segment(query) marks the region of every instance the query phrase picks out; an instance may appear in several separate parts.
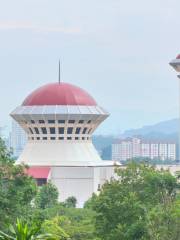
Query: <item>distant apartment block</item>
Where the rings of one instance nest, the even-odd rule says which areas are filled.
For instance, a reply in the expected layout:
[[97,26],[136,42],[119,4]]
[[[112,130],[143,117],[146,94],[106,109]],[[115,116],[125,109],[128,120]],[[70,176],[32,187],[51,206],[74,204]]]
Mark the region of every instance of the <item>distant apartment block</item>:
[[176,160],[176,144],[175,142],[165,141],[148,141],[143,139],[139,137],[134,137],[130,138],[122,139],[118,140],[112,144],[112,160],[121,161],[126,161],[126,160],[138,157],[142,157],[146,158],[164,160]]
[[27,141],[27,137],[25,132],[13,119],[12,124],[12,129],[9,136],[9,146],[13,151],[13,155],[16,157],[18,157],[21,153]]

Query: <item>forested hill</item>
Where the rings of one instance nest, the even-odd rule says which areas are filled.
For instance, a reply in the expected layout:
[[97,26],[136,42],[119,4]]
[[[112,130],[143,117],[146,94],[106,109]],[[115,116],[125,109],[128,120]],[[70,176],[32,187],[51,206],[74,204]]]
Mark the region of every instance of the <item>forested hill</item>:
[[[178,130],[179,120],[177,119],[174,119],[166,121],[160,122],[154,125],[144,126],[142,128],[126,130],[124,133],[118,136],[119,138],[123,138],[135,136],[141,136],[145,138],[146,139],[157,140],[170,140],[178,142]],[[106,160],[111,159],[111,145],[117,136],[110,136],[96,135],[94,136],[93,137],[93,142],[96,148],[102,157],[102,158]]]
[[143,135],[141,136],[150,135],[156,135],[158,134],[166,137],[166,135],[176,135],[177,131],[178,133],[179,119],[171,119],[173,120],[169,120],[161,122],[160,122],[154,125],[144,126],[142,128],[134,129],[130,129],[126,131],[121,135],[125,137],[136,135]]

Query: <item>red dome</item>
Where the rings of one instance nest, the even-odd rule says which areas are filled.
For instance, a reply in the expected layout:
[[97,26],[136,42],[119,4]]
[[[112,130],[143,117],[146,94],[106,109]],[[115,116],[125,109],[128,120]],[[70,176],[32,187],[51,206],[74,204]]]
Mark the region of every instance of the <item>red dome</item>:
[[85,91],[82,89],[76,86],[66,83],[51,83],[46,85],[45,85],[32,92],[24,101],[22,105],[24,106],[45,105],[85,105],[92,106],[97,105],[96,101]]

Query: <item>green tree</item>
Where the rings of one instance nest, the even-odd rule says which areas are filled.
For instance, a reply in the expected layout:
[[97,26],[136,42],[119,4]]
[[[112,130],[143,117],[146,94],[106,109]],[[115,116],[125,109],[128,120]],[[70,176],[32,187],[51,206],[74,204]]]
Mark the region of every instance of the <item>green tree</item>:
[[47,232],[53,235],[54,236],[54,240],[63,240],[70,239],[68,234],[64,231],[63,227],[66,222],[67,222],[68,225],[68,221],[65,217],[59,216],[57,216],[49,220],[45,220],[43,224],[42,223],[42,227],[41,229],[43,233],[47,233]]
[[168,239],[175,240],[179,240],[180,238],[180,200],[178,199],[173,203],[165,206],[167,207],[165,209],[163,205],[158,205],[153,208],[149,211],[148,216],[147,227],[150,238],[150,239],[157,240],[170,240]]
[[95,237],[94,218],[95,212],[91,210],[87,209],[67,208],[62,208],[59,214],[59,215],[65,220],[61,222],[61,226],[64,230],[69,236],[71,240],[93,240],[97,239]]
[[[59,226],[60,228],[60,233],[62,228],[64,230],[63,231],[69,235],[69,239],[74,240],[96,240],[95,235],[94,220],[95,212],[89,209],[69,208],[65,207],[61,204],[59,204],[51,208],[47,208],[42,211],[46,211],[46,218],[48,222],[44,221],[48,224],[49,228],[52,228],[49,226],[55,226],[53,227],[53,231],[57,236],[59,231]],[[52,232],[49,229],[48,232]]]
[[27,166],[21,165],[15,165],[10,153],[5,146],[4,142],[0,138],[0,207],[0,224],[1,228],[6,224],[13,223],[18,216],[23,215],[25,216],[31,207],[31,200],[35,197],[37,190],[36,184],[34,180],[30,177],[25,174]]
[[44,185],[40,188],[39,189],[38,193],[35,200],[35,204],[38,208],[42,208],[43,209],[52,207],[57,204],[58,200],[58,191],[56,187],[50,182],[48,182],[48,183]]
[[[167,211],[167,207],[173,205],[176,200],[176,192],[178,185],[175,177],[172,176],[169,172],[161,170],[162,171],[157,171],[154,167],[143,164],[130,163],[126,169],[117,168],[116,172],[118,176],[118,179],[113,179],[109,182],[105,183],[99,195],[93,200],[92,207],[97,212],[95,225],[98,238],[105,240],[139,240],[152,239],[149,230],[156,218],[153,218],[153,209],[159,208],[162,213],[162,222],[165,215],[168,219],[169,217],[170,224],[168,231],[175,231],[174,236],[178,234],[177,229],[173,228],[173,221],[170,221],[172,217],[173,213]],[[165,234],[161,230],[159,234]],[[172,240],[176,240],[176,238],[169,238]],[[162,209],[164,209],[164,215],[162,210]]]
[[77,203],[77,199],[73,196],[69,197],[65,200],[64,205],[66,207],[71,208],[75,208]]

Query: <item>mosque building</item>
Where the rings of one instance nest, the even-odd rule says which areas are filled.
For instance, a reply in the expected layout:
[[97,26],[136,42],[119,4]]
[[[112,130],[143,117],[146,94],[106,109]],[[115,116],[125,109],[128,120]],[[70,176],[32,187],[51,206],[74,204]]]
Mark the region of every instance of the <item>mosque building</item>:
[[60,82],[47,84],[41,87],[32,92],[23,102],[21,106],[19,106],[11,113],[11,117],[24,129],[28,137],[27,143],[22,153],[17,160],[17,164],[23,163],[29,165],[28,174],[35,178],[39,186],[50,180],[57,188],[59,192],[59,200],[63,201],[71,196],[76,197],[79,208],[91,197],[92,193],[97,193],[104,182],[110,179],[114,174],[114,163],[111,161],[102,161],[91,141],[92,134],[96,129],[109,115],[103,108],[99,106],[92,96],[91,96],[84,90],[71,84]]

